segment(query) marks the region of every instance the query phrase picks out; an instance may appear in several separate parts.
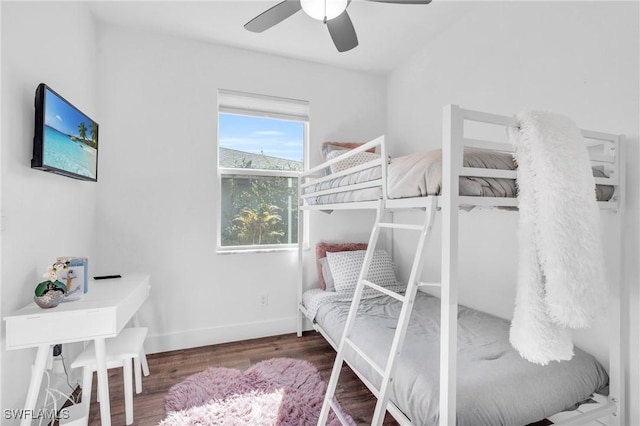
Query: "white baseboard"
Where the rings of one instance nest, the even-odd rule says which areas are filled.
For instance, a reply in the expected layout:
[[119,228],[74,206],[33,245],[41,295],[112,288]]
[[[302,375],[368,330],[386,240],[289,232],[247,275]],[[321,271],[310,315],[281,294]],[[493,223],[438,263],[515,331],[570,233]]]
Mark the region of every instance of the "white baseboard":
[[224,326],[196,329],[179,332],[147,336],[144,347],[147,354],[156,353],[224,343],[297,332],[296,331],[296,317],[289,317],[269,321],[235,324]]

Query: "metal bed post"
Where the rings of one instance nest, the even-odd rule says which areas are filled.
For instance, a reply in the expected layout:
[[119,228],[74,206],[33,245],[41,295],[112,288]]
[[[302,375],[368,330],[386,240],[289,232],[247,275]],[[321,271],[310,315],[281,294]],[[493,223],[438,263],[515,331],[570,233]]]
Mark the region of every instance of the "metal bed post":
[[302,334],[304,315],[300,308],[302,304],[303,285],[305,272],[304,263],[304,246],[305,242],[304,221],[304,216],[305,212],[302,208],[304,202],[302,196],[303,191],[302,189],[303,177],[301,172],[298,176],[298,206],[299,204],[298,213],[298,271],[300,280],[297,287],[297,306],[296,310],[297,336],[301,338]]
[[[617,265],[619,269],[618,282],[611,290],[609,309],[609,323],[612,327],[612,334],[609,355],[609,367],[610,383],[609,402],[616,405],[616,411],[610,417],[610,425],[617,426],[626,424],[625,412],[623,402],[625,398],[624,372],[623,355],[621,350],[622,338],[621,333],[622,329],[621,325],[623,312],[622,301],[626,294],[626,281],[624,275],[622,256],[624,252],[624,239],[622,235],[622,229],[625,207],[623,194],[614,194],[617,198],[618,207],[614,212],[617,216],[616,238],[619,242],[620,255]],[[608,154],[615,155],[615,171],[618,181],[617,192],[625,188],[624,136],[618,136],[614,142],[614,146],[610,147]]]
[[[625,398],[624,369],[623,364],[621,325],[624,313],[622,301],[626,295],[626,289],[622,256],[620,256],[617,265],[620,273],[613,278],[618,282],[611,284],[608,311],[608,324],[610,328],[609,367],[609,388],[608,403],[613,405],[613,409],[605,405],[600,410],[603,414],[607,414],[607,407],[610,414],[607,418],[607,424],[611,426],[619,426],[627,424],[623,402]],[[620,135],[615,136],[602,134],[597,132],[583,131],[583,135],[587,138],[594,138],[598,140],[605,140],[611,143],[605,147],[603,154],[615,158],[607,174],[617,185],[612,201],[614,205],[610,213],[616,215],[616,233],[615,238],[619,243],[620,254],[624,253],[624,239],[622,233],[624,205],[624,196],[620,193],[625,187],[624,137]]]
[[443,156],[443,176],[441,196],[442,221],[441,296],[440,362],[440,413],[439,424],[443,426],[456,424],[457,330],[458,294],[458,236],[459,178],[463,162],[463,145],[462,140],[463,116],[458,106],[449,105],[444,108],[443,119],[443,144],[442,148]]

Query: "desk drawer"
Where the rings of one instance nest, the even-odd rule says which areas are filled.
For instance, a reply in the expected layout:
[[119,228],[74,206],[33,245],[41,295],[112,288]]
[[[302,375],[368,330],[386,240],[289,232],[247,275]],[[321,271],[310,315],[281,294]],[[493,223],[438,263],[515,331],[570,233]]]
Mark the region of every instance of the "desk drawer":
[[52,315],[48,313],[28,315],[6,318],[7,324],[6,349],[16,349],[37,346],[49,342],[50,344],[63,343],[93,339],[97,336],[114,337],[117,332],[115,314],[115,310],[111,308],[100,308],[98,309],[75,312],[58,312]]

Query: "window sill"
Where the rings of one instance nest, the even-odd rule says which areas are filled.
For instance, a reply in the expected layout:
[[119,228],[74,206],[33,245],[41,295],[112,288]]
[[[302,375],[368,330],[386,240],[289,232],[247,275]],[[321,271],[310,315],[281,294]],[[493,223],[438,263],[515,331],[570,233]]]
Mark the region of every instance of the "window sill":
[[216,253],[220,255],[237,254],[263,253],[284,252],[293,252],[298,250],[297,246],[293,247],[289,246],[280,248],[275,247],[255,248],[257,247],[247,248],[218,248]]

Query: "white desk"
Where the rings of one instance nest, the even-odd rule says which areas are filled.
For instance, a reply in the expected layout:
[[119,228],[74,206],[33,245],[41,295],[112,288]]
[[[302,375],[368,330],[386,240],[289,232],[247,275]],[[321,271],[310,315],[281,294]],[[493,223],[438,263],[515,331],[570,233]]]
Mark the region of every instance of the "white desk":
[[[81,300],[62,303],[53,309],[42,309],[33,302],[14,313],[4,318],[6,322],[6,349],[10,350],[37,347],[38,349],[25,404],[25,410],[35,410],[45,368],[52,345],[66,343],[93,340],[95,343],[101,422],[103,426],[111,425],[107,367],[106,369],[105,339],[117,336],[147,298],[150,290],[150,276],[140,274],[123,276],[123,278],[94,281],[89,281],[89,290]],[[22,418],[21,426],[31,425],[31,418]]]

